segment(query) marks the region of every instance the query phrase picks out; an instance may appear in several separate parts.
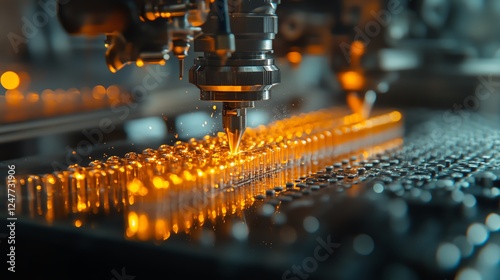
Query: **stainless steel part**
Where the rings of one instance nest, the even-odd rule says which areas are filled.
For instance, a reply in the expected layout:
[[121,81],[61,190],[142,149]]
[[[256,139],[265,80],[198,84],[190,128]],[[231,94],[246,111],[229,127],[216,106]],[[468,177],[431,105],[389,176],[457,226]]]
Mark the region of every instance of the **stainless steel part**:
[[191,43],[194,39],[201,31],[200,25],[202,25],[206,20],[209,10],[209,0],[186,0],[179,4],[179,1],[150,1],[145,4],[143,14],[143,18],[152,21],[159,19],[169,19],[169,36],[171,43],[171,50],[173,55],[176,56],[179,62],[179,78],[182,79],[184,70],[184,60],[188,53]]
[[[206,22],[202,27],[204,34],[196,39],[194,49],[198,52],[203,52],[203,56],[196,58],[193,66],[189,72],[189,81],[200,89],[200,100],[223,102],[223,126],[226,132],[233,153],[237,151],[238,145],[246,127],[246,108],[254,107],[254,101],[269,100],[271,88],[281,82],[280,71],[274,63],[272,41],[275,37],[278,27],[277,17],[275,13],[279,0],[241,1],[233,0],[228,3],[231,33],[219,32],[221,23],[224,19],[223,13],[219,12],[221,7],[213,6]],[[230,52],[231,48],[232,36],[234,36],[235,52]]]
[[105,1],[95,0],[76,0],[66,3],[59,3],[58,17],[66,31],[71,34],[97,35],[106,34],[106,61],[110,72],[116,72],[129,63],[135,62],[139,66],[147,64],[165,64],[172,54],[178,58],[181,66],[195,37],[201,32],[200,26],[205,22],[208,14],[210,0],[109,0]]

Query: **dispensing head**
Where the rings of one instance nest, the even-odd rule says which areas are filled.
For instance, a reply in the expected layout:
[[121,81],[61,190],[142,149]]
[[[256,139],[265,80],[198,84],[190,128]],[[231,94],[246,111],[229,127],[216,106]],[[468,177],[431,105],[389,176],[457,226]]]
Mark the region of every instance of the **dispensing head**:
[[[178,58],[182,70],[184,60],[195,37],[201,33],[200,27],[206,20],[209,10],[210,0],[120,0],[73,0],[66,3],[59,3],[58,11],[59,19],[66,31],[71,34],[96,35],[106,34],[105,45],[107,49],[105,54],[108,67],[111,72],[116,72],[126,65],[134,62],[139,66],[147,64],[159,64],[164,65],[171,55]],[[181,79],[183,71],[179,71]]]
[[[203,35],[197,38],[194,43],[194,49],[198,52],[203,52],[203,56],[196,58],[194,64],[189,73],[189,81],[200,89],[200,100],[223,102],[222,120],[224,129],[227,135],[231,153],[236,154],[246,127],[247,108],[253,108],[256,101],[269,100],[271,88],[279,83],[281,79],[278,67],[274,64],[272,42],[277,32],[278,25],[275,11],[279,0],[268,0],[242,1],[234,0],[232,1],[216,1],[212,5],[210,14],[206,22],[202,27]],[[227,13],[228,6],[232,8],[231,13]]]
[[231,152],[236,153],[246,126],[246,109],[254,107],[254,101],[268,100],[270,96],[270,89],[281,81],[280,71],[276,66],[272,57],[273,49],[272,42],[278,30],[278,20],[275,12],[280,0],[255,0],[249,1],[229,0],[75,0],[59,6],[59,19],[68,33],[91,35],[106,34],[106,61],[111,72],[115,72],[127,64],[134,62],[139,66],[150,63],[165,64],[171,55],[176,56],[179,61],[179,73],[181,80],[184,70],[184,62],[193,41],[195,51],[203,52],[203,56],[196,58],[194,65],[189,72],[189,81],[200,88],[200,100],[223,102],[223,127],[227,134]]

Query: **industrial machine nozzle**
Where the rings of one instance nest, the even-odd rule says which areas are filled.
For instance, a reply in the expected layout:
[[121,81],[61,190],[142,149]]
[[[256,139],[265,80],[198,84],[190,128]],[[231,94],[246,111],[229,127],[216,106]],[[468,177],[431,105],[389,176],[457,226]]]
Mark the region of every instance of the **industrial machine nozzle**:
[[[241,139],[246,127],[246,114],[247,108],[254,108],[254,101],[261,101],[270,99],[270,89],[281,81],[280,72],[271,56],[273,52],[272,42],[277,32],[278,24],[275,12],[279,0],[261,0],[249,1],[227,0],[214,2],[207,20],[202,27],[203,35],[194,40],[194,49],[198,52],[203,52],[203,56],[196,58],[194,64],[189,73],[189,81],[200,88],[200,100],[223,102],[223,126],[226,133],[231,153],[237,153]],[[225,11],[229,5],[232,9],[230,14]]]
[[181,80],[184,69],[184,61],[194,40],[194,51],[204,53],[201,57],[196,58],[194,65],[189,72],[189,81],[200,89],[200,100],[223,102],[223,127],[227,134],[231,153],[236,153],[246,126],[246,109],[254,107],[254,101],[268,100],[270,96],[270,89],[281,81],[280,71],[274,63],[272,42],[278,30],[278,19],[275,12],[280,0],[254,0],[250,1],[230,0],[116,0],[104,1],[102,6],[100,0],[76,0],[66,5],[59,5],[59,17],[65,28],[70,34],[84,34],[89,35],[106,34],[106,61],[110,70],[115,73],[125,65],[135,61],[138,66],[152,63],[165,64],[171,54],[179,59],[179,72]]
[[111,72],[116,72],[126,65],[134,62],[139,66],[147,64],[157,64],[164,65],[171,55],[175,56],[179,60],[180,76],[182,80],[183,62],[195,37],[201,32],[200,26],[205,22],[209,11],[209,0],[73,0],[68,3],[59,3],[58,15],[63,27],[71,34],[95,35],[106,34],[105,45],[107,49],[105,54],[108,67]]
[[247,108],[254,108],[254,102],[223,102],[222,119],[224,129],[226,133],[229,147],[232,154],[237,154],[242,137],[247,125],[246,120]]

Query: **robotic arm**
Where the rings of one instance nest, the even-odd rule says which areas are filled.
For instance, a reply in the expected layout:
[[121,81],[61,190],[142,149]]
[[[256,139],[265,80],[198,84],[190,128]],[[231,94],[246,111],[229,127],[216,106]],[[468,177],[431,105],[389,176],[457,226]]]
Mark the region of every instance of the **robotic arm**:
[[280,0],[99,0],[59,1],[59,18],[66,31],[71,34],[90,35],[106,34],[106,62],[111,72],[116,72],[127,64],[135,62],[139,66],[146,64],[165,64],[172,54],[179,59],[181,80],[184,62],[192,43],[195,51],[204,53],[195,62],[189,73],[189,81],[200,89],[200,99],[210,101],[223,102],[223,126],[226,132],[231,152],[236,154],[242,136],[246,127],[246,110],[255,106],[254,101],[269,100],[271,88],[280,82],[280,71],[274,63],[272,42],[278,30],[278,20],[275,12]]

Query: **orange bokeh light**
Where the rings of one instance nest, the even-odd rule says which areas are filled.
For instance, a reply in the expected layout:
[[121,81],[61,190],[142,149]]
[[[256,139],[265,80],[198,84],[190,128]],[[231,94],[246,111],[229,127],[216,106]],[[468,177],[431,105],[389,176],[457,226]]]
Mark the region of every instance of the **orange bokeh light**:
[[20,78],[18,74],[12,71],[7,71],[3,73],[0,78],[0,82],[3,87],[8,90],[12,90],[18,88],[20,84]]
[[302,59],[302,55],[298,52],[294,51],[292,51],[288,53],[287,56],[288,61],[293,64],[300,64]]
[[342,73],[341,74],[340,72],[339,77],[341,84],[344,89],[349,91],[354,90],[359,90],[363,88],[365,83],[365,80],[363,76],[360,72],[354,71],[347,71]]

